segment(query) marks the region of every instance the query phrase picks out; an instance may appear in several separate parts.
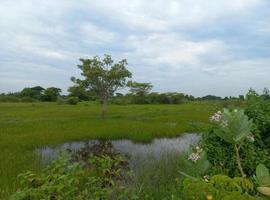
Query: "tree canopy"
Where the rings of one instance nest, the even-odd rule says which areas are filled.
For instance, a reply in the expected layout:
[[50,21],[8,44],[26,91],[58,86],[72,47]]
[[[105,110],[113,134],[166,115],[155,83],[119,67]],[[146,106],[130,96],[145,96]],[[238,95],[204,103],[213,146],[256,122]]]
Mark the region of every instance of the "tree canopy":
[[126,59],[120,60],[119,62],[115,63],[110,55],[104,55],[104,57],[102,58],[95,56],[92,58],[83,59],[82,57],[80,60],[81,64],[77,67],[82,71],[81,75],[85,78],[83,79],[77,79],[74,77],[70,78],[76,85],[82,87],[86,89],[86,91],[91,91],[96,93],[100,97],[103,102],[103,107],[102,116],[104,117],[107,110],[107,106],[109,97],[113,95],[118,89],[125,87],[127,82],[127,78],[131,78],[132,76],[131,72],[126,68],[128,64]]

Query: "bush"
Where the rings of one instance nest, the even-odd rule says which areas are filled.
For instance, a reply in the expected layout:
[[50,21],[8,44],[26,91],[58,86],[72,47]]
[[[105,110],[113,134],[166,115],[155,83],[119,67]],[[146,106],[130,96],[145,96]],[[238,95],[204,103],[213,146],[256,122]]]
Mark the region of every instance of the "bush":
[[183,182],[183,194],[184,200],[205,200],[207,196],[212,195],[213,199],[226,200],[256,200],[256,198],[248,194],[249,193],[253,192],[254,187],[252,183],[248,179],[240,178],[241,177],[230,178],[224,175],[217,175],[206,181],[204,180],[194,180],[186,178]]
[[79,101],[79,98],[77,97],[68,97],[67,102],[68,104],[73,105],[77,105]]
[[1,96],[0,98],[0,102],[20,102],[20,98],[19,98],[15,96]]
[[[249,176],[254,175],[257,164],[263,163],[269,166],[270,164],[269,159],[269,153],[265,150],[261,144],[261,138],[254,124],[252,125],[251,121],[247,119],[247,116],[243,114],[243,111],[237,111],[237,110],[230,112],[229,110],[225,109],[223,113],[219,112],[212,116],[211,120],[215,122],[215,126],[213,128],[210,132],[203,135],[202,144],[202,148],[207,152],[209,160],[212,166],[211,174],[222,173],[228,175],[232,177],[241,175],[239,174],[239,170],[240,172],[238,160],[241,160],[242,169],[243,169],[241,174],[245,173],[245,175]],[[236,150],[238,144],[238,152],[241,158],[237,158]]]
[[[208,133],[203,134],[202,147],[208,154],[208,159],[211,164],[212,168],[211,173],[212,174],[222,173],[232,177],[240,175],[237,168],[236,157],[234,150],[234,146],[231,144],[226,142],[217,136],[211,131]],[[255,140],[253,143],[251,142],[244,143],[241,148],[240,152],[242,159],[243,168],[247,176],[252,176],[255,172],[256,166],[261,163],[263,163],[269,167],[270,163],[269,158],[270,156],[268,152],[257,143],[260,141],[260,137],[259,133],[254,135]]]
[[257,127],[259,131],[262,140],[261,141],[265,146],[265,148],[269,148],[270,140],[270,104],[269,100],[266,100],[261,97],[257,96],[256,94],[250,93],[247,96],[246,106],[245,113],[253,120]]
[[68,159],[61,158],[53,163],[40,174],[35,174],[31,172],[27,172],[19,175],[21,189],[16,192],[11,198],[11,200],[35,200],[46,199],[69,200],[87,200],[91,199],[95,200],[106,199],[132,199],[126,185],[121,181],[120,173],[124,172],[123,171],[120,166],[121,158],[117,156],[112,157],[106,156],[91,156],[87,162],[88,163],[76,162],[71,163]]

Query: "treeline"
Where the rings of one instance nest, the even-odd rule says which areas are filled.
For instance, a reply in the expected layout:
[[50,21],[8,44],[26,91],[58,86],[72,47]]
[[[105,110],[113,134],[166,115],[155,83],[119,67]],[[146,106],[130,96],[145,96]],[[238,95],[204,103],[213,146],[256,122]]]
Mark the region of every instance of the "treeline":
[[61,96],[61,92],[62,92],[60,88],[52,87],[46,88],[46,89],[40,86],[36,86],[34,87],[28,87],[23,89],[22,91],[13,93],[9,93],[5,94],[5,93],[0,94],[0,101],[3,102],[26,102],[43,101],[54,102],[58,100],[60,99],[58,98],[63,98],[63,96]]
[[[129,90],[126,94],[121,93],[117,93],[109,99],[109,102],[113,104],[123,105],[132,104],[179,104],[186,103],[192,101],[215,101],[238,100],[242,100],[246,99],[244,95],[240,95],[237,97],[221,97],[212,95],[208,95],[201,97],[195,97],[191,95],[186,94],[177,92],[167,92],[165,93],[151,92],[153,86],[149,83],[128,82],[128,86]],[[0,102],[33,102],[37,101],[52,102],[65,102],[71,104],[76,104],[81,101],[96,101],[101,102],[101,99],[93,92],[87,91],[84,89],[77,86],[73,86],[68,89],[68,95],[61,95],[61,89],[54,87],[44,88],[40,86],[36,86],[34,87],[28,87],[19,92],[11,93],[4,93],[0,94]],[[265,88],[262,94],[257,94],[254,90],[250,89],[249,93],[251,92],[263,98],[263,99],[270,100],[270,95],[269,90]]]

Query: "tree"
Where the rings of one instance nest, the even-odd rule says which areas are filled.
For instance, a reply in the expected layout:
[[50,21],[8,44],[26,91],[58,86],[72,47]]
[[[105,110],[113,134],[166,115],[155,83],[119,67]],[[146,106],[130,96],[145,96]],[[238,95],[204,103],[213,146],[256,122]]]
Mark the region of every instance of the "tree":
[[130,91],[133,95],[140,96],[144,96],[148,94],[151,90],[153,87],[154,86],[150,83],[142,83],[129,81],[127,84],[127,85],[130,89]]
[[23,97],[29,97],[37,99],[40,99],[41,96],[43,91],[44,91],[44,88],[40,86],[34,86],[36,87],[29,88],[25,88],[21,91],[20,95]]
[[56,101],[59,96],[60,96],[61,90],[60,88],[50,87],[51,88],[46,88],[48,89],[44,90],[44,94],[42,96],[42,100],[45,101]]
[[92,92],[86,91],[86,89],[80,85],[77,85],[76,83],[76,79],[74,80],[72,79],[71,81],[75,81],[75,85],[70,87],[69,86],[68,93],[69,91],[69,96],[73,97],[77,97],[78,99],[83,101],[96,100],[96,96],[94,92]]
[[140,104],[147,103],[146,94],[147,96],[153,87],[151,84],[152,83],[142,83],[129,81],[127,84],[127,85],[130,89],[130,91],[133,103],[138,103]]
[[77,66],[82,71],[81,75],[85,78],[83,80],[77,79],[74,77],[71,78],[75,84],[79,85],[86,89],[86,91],[92,91],[96,93],[101,99],[103,103],[102,114],[102,118],[104,118],[107,112],[108,102],[109,97],[113,96],[114,93],[121,88],[125,87],[127,78],[131,78],[132,76],[131,72],[128,71],[126,67],[128,63],[126,59],[122,60],[115,64],[110,55],[104,55],[104,57],[102,60],[100,57],[96,56],[90,59],[80,59],[81,64]]

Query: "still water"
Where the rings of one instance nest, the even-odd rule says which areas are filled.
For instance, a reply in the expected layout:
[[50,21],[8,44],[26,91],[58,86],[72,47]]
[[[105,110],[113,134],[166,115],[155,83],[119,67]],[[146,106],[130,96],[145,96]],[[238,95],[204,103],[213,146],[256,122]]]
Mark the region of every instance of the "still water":
[[[175,138],[160,138],[152,140],[152,142],[148,143],[136,143],[130,140],[125,139],[117,140],[113,140],[109,141],[112,143],[114,149],[121,154],[128,157],[131,167],[135,166],[143,161],[152,160],[158,160],[168,156],[172,154],[177,155],[181,155],[184,151],[188,149],[190,145],[195,145],[200,141],[200,136],[197,134],[191,133],[193,134],[184,134],[183,136]],[[40,148],[35,150],[39,156],[41,160],[41,164],[44,166],[48,164],[52,161],[58,157],[61,152],[69,150],[74,152],[78,151],[87,146],[92,146],[98,144],[99,140],[89,140],[87,141],[79,141],[69,142],[61,144],[54,146],[49,146]]]

